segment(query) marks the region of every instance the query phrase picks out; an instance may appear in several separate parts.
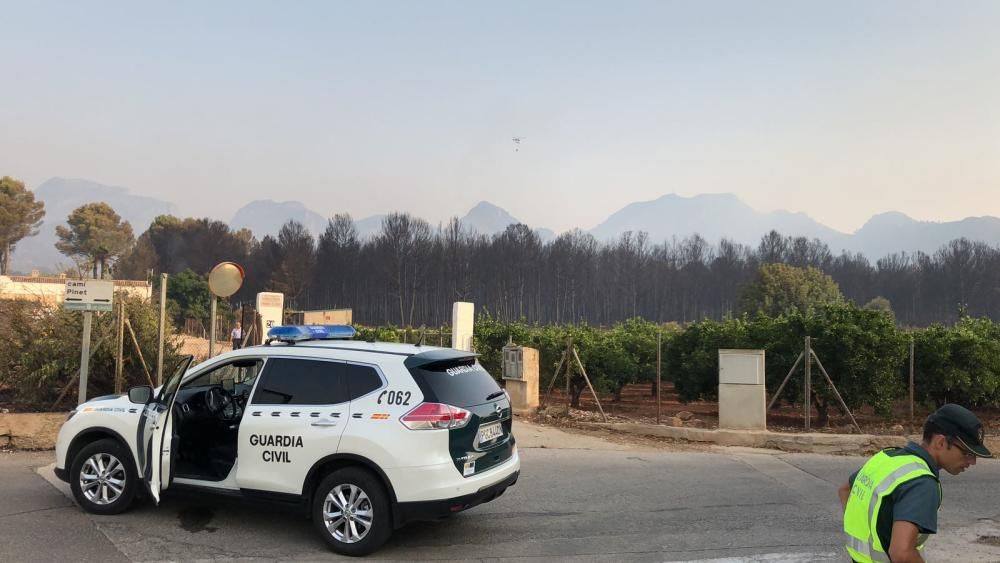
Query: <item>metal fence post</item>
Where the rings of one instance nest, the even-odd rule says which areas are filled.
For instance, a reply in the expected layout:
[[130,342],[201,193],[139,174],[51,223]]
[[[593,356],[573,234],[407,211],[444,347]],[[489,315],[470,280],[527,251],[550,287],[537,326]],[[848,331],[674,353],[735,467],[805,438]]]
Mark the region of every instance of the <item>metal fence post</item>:
[[915,399],[914,370],[915,348],[913,335],[911,335],[910,343],[909,374],[909,406],[910,428],[911,434],[914,430],[914,405]]
[[571,360],[570,355],[573,345],[573,341],[572,337],[568,337],[566,341],[566,380],[565,384],[566,400],[566,412],[569,413],[571,406]]
[[81,351],[81,363],[79,381],[78,404],[83,404],[86,400],[90,353],[91,330],[93,313],[92,311],[83,311],[83,331]]
[[122,300],[118,305],[118,315],[116,325],[116,339],[117,337],[114,391],[116,393],[121,393],[123,384],[124,340],[124,332],[125,304]]
[[657,338],[657,371],[656,390],[657,424],[661,424],[661,389],[662,385],[661,372],[661,355],[662,331],[658,331]]
[[210,318],[209,343],[208,348],[208,357],[210,358],[214,357],[215,342],[216,338],[217,310],[217,304],[218,298],[213,294],[211,295]]
[[811,423],[811,364],[812,360],[811,353],[811,337],[805,336],[805,368],[804,391],[804,413],[805,417],[804,426],[805,431],[809,431]]

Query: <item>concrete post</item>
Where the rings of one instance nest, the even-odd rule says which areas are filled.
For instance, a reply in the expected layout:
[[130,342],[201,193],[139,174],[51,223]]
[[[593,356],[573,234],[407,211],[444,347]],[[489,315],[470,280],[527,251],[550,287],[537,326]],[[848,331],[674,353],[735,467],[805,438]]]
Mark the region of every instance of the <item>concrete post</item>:
[[533,348],[513,346],[504,347],[504,355],[503,378],[505,382],[505,388],[510,397],[512,410],[517,414],[528,414],[533,412],[539,407],[539,351]]
[[765,358],[763,350],[729,350],[719,349],[719,429],[766,430]]
[[452,348],[467,351],[473,351],[474,320],[474,304],[467,302],[454,302],[453,306],[452,323]]

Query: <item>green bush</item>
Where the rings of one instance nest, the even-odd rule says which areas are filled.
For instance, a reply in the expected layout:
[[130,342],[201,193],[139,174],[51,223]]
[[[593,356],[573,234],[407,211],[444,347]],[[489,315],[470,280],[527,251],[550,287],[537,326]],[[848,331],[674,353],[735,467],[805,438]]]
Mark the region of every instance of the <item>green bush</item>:
[[963,316],[955,327],[951,328],[935,325],[911,332],[914,342],[915,392],[919,401],[932,403],[937,406],[949,402],[955,402],[968,406],[1000,406],[1000,327],[988,319],[976,319]]
[[[741,317],[720,322],[708,321],[693,324],[672,339],[668,350],[667,369],[682,400],[716,399],[718,386],[718,349],[723,348],[765,349],[767,389],[774,394],[803,349],[805,336],[811,336],[811,345],[850,409],[867,403],[885,414],[902,392],[898,375],[906,354],[905,339],[895,328],[891,314],[881,311],[861,309],[851,304],[834,304],[811,308],[803,312],[794,310],[774,318],[763,315]],[[823,419],[829,406],[836,404],[833,393],[818,366],[814,365],[812,378],[815,401]],[[801,363],[781,395],[783,401],[801,402],[803,398],[804,367]]]
[[[503,323],[483,314],[477,321],[474,329],[476,350],[481,364],[496,377],[501,375],[502,348],[512,341],[516,344],[539,349],[540,392],[545,392],[565,350],[567,339],[571,338],[586,372],[597,392],[619,393],[628,383],[653,381],[656,368],[656,333],[662,329],[655,324],[641,319],[630,319],[607,330],[586,325],[528,325],[522,322]],[[578,404],[579,395],[585,388],[585,382],[574,361],[572,365],[571,389],[574,404]]]
[[720,348],[731,349],[750,348],[748,321],[744,317],[720,322],[709,320],[693,323],[670,339],[669,345],[665,347],[665,357],[663,361],[666,373],[665,379],[673,381],[680,399],[684,402],[705,399],[716,399],[718,390],[718,352]]
[[[861,309],[852,304],[819,307],[804,314],[793,314],[788,317],[790,330],[787,334],[791,338],[798,337],[801,343],[807,335],[812,337],[811,345],[850,409],[867,404],[883,415],[889,414],[894,401],[903,396],[906,388],[899,378],[899,371],[907,356],[907,345],[904,337],[896,328],[891,313],[875,310]],[[812,381],[817,405],[820,409],[822,423],[827,408],[835,403],[834,394],[817,367],[813,367]],[[802,399],[801,383],[796,397]],[[791,342],[785,341],[784,346],[790,346]],[[786,374],[774,374],[780,378]]]
[[[522,322],[500,322],[485,314],[477,318],[474,335],[475,348],[484,367],[498,379],[501,374],[502,348],[510,342],[540,350],[540,391],[545,392],[565,349],[567,338],[572,338],[591,381],[599,392],[619,393],[626,384],[654,381],[656,370],[656,334],[663,332],[663,380],[673,382],[682,401],[715,400],[718,392],[718,350],[730,348],[765,349],[766,358],[766,382],[768,391],[774,394],[803,350],[806,336],[849,408],[854,409],[866,404],[885,416],[895,401],[906,397],[909,337],[914,337],[916,352],[916,388],[918,400],[932,403],[957,402],[968,405],[1000,407],[1000,325],[989,320],[964,317],[955,327],[934,326],[906,333],[897,328],[890,310],[857,307],[849,303],[834,303],[770,316],[759,314],[717,321],[696,322],[682,329],[672,325],[661,326],[641,319],[631,319],[608,328],[579,325],[532,325]],[[817,363],[812,368],[813,401],[823,423],[831,410],[840,408]],[[802,404],[804,366],[800,363],[781,395],[782,402]],[[362,338],[398,342],[398,328],[358,327]],[[586,385],[574,364],[571,388],[575,404]]]
[[[48,409],[76,375],[80,366],[83,313],[49,307],[33,301],[0,301],[0,389],[6,389],[15,404],[24,409]],[[93,319],[87,397],[113,393],[117,329],[115,313],[95,313]],[[156,306],[136,298],[118,294],[115,301],[125,300],[127,313],[146,363],[154,377],[158,348],[158,311]],[[148,382],[127,330],[123,350],[123,389]],[[168,337],[165,349],[165,369],[177,361],[177,349],[171,342],[172,331],[168,322]],[[59,404],[64,407],[76,402],[78,385],[74,383]]]
[[398,329],[392,326],[384,327],[372,327],[360,325],[353,325],[357,333],[356,340],[376,342],[399,342],[399,336]]

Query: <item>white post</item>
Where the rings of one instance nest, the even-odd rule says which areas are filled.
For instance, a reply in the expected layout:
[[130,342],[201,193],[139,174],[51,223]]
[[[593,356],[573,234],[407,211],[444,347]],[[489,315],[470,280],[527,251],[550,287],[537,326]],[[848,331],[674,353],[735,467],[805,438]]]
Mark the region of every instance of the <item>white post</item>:
[[83,333],[81,351],[81,361],[79,383],[78,404],[83,404],[86,400],[86,395],[89,366],[90,345],[91,335],[92,317],[93,313],[90,311],[84,311],[83,324]]
[[261,342],[266,342],[268,333],[270,329],[282,325],[283,321],[283,293],[262,292],[257,294],[256,303],[257,314],[259,314],[261,323],[259,327],[260,332]]
[[474,304],[467,302],[454,302],[453,306],[452,323],[452,348],[467,351],[472,351],[473,345],[474,323]]

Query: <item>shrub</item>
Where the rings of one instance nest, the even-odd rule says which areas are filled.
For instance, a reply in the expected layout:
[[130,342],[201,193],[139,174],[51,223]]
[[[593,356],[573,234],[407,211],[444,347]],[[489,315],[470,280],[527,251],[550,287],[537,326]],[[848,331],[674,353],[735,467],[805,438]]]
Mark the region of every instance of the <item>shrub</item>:
[[949,402],[955,402],[968,406],[1000,406],[1000,327],[988,319],[976,319],[965,316],[951,329],[935,324],[923,330],[916,330],[911,333],[914,343],[915,392],[918,400],[932,403],[937,406]]
[[[0,301],[0,387],[12,391],[14,402],[23,408],[48,408],[75,377],[80,366],[83,313],[49,307],[33,301]],[[87,396],[92,397],[113,392],[116,348],[116,315],[112,313],[95,313],[93,318]],[[127,314],[150,372],[155,375],[155,364],[158,352],[158,311],[155,305],[118,293],[116,301],[125,300]],[[123,388],[147,383],[146,376],[127,330],[123,350]],[[164,366],[167,371],[177,360],[177,348],[172,342],[172,324],[168,323]],[[77,388],[74,383],[60,404],[64,406],[76,402]]]
[[[805,311],[794,310],[776,317],[761,315],[727,320],[722,322],[708,321],[693,324],[672,339],[668,352],[667,368],[682,400],[714,399],[717,395],[718,377],[718,348],[752,348],[765,350],[767,388],[774,394],[804,348],[804,337],[812,337],[811,345],[850,409],[867,403],[885,414],[891,407],[892,401],[903,393],[897,373],[906,355],[904,338],[895,328],[891,314],[881,311],[861,309],[851,304],[833,304],[811,308]],[[834,395],[818,367],[814,364],[812,380],[814,395],[822,423],[829,405],[835,404]],[[782,393],[782,400],[801,402],[803,397],[804,368],[801,364]]]

